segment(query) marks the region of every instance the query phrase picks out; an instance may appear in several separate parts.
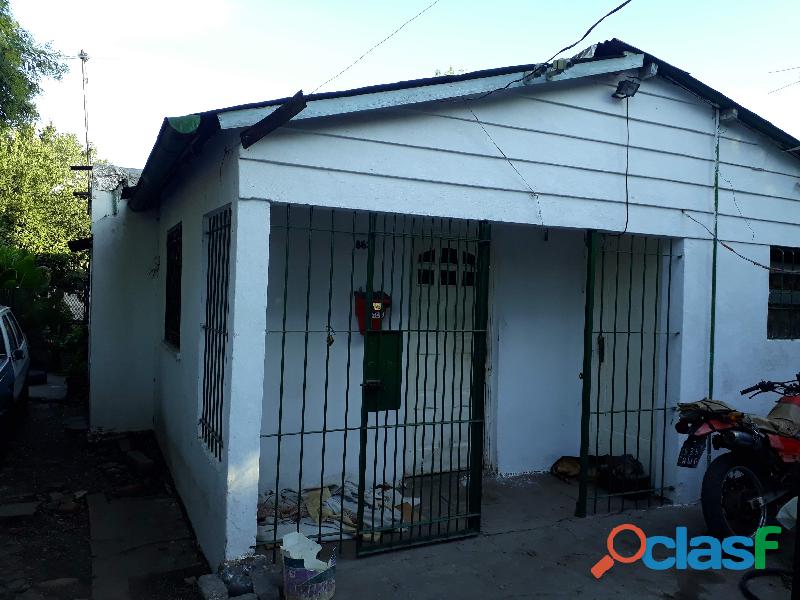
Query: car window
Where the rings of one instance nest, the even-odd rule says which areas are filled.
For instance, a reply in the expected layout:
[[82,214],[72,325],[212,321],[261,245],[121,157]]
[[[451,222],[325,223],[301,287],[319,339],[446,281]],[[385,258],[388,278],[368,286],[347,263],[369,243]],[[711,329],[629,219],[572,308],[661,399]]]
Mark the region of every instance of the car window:
[[20,346],[25,338],[20,326],[19,326],[18,322],[12,312],[9,311],[7,314],[14,330],[15,335],[19,341]]
[[5,357],[7,357],[9,354],[8,348],[6,343],[5,336],[2,335],[2,332],[0,332],[0,356]]
[[11,324],[7,314],[4,314],[2,318],[4,327],[7,333],[12,350],[17,350],[20,346],[20,341],[17,337],[17,335],[12,325]]

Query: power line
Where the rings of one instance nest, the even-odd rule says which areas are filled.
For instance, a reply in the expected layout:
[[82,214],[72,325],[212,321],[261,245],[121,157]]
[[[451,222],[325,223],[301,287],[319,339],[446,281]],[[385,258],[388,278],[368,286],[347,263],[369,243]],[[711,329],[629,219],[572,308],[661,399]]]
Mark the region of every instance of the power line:
[[777,92],[795,85],[800,84],[800,80],[796,81],[788,84],[778,88],[772,90],[767,94],[771,94]]
[[627,0],[607,13],[595,22],[579,40],[561,49],[546,61],[548,63],[561,53],[574,47],[580,43],[605,19],[620,10],[633,0]]
[[311,93],[313,94],[322,87],[333,81],[349,70],[377,48],[393,37],[408,25],[440,2],[440,0],[434,0],[422,10],[409,19],[383,39],[371,47],[354,61],[335,75],[315,88]]
[[771,71],[769,71],[770,74],[779,73],[794,70],[800,69],[800,66],[794,66],[796,67],[792,67]]
[[[464,100],[464,104],[484,133],[519,177],[528,189],[530,194],[536,201],[539,220],[541,225],[544,225],[538,193],[533,188],[489,133],[470,106],[467,100]],[[629,222],[629,156],[630,144],[629,109],[628,98],[626,98],[626,157],[625,180],[625,225],[623,230],[619,235],[626,234]],[[593,24],[578,41],[560,50],[544,63],[539,64],[531,75],[535,76],[539,72],[543,72],[551,61],[559,54],[575,46],[581,42],[605,19],[620,10],[633,0],[627,0],[604,15]],[[509,82],[503,86],[486,92],[473,100],[480,100],[509,87],[525,79],[526,75],[522,76]]]
[[507,83],[503,86],[487,92],[474,99],[479,100],[506,89],[530,76],[533,77],[544,71],[550,62],[557,56],[563,52],[572,48],[581,42],[603,21],[608,17],[617,12],[633,0],[627,0],[604,15],[593,24],[580,39],[570,45],[563,48],[557,52],[545,62],[540,64],[531,74],[524,74],[520,77]]

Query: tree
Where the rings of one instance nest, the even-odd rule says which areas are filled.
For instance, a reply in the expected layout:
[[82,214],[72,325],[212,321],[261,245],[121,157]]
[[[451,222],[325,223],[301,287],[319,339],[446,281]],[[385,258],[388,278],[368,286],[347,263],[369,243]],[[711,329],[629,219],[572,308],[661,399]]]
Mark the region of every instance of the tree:
[[69,254],[68,241],[88,236],[90,232],[90,220],[86,200],[74,197],[73,191],[86,191],[86,173],[70,171],[70,165],[84,163],[83,148],[73,134],[59,134],[51,124],[38,131],[31,124],[14,129],[8,128],[0,130],[0,244],[23,249],[35,255]]
[[61,56],[47,44],[37,43],[33,36],[16,22],[11,14],[8,0],[0,0],[0,126],[17,126],[34,121],[38,115],[33,100],[40,92],[40,81],[47,76],[59,80],[68,68],[61,60]]
[[49,274],[47,269],[37,265],[34,256],[27,251],[0,245],[0,288],[7,289],[19,288],[33,290],[39,290],[45,288],[49,281]]

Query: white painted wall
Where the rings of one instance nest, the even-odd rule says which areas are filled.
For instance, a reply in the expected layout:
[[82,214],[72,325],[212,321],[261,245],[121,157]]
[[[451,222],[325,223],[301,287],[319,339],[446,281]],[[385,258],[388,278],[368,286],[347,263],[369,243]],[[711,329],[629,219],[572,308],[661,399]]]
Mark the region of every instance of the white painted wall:
[[[461,102],[444,101],[348,116],[292,122],[240,154],[240,196],[272,201],[443,216],[548,226],[554,239],[557,228],[622,230],[626,222],[625,193],[626,104],[610,97],[618,78],[602,77],[589,82],[548,86],[500,94],[470,104],[472,109],[537,194],[533,196]],[[659,77],[644,82],[629,104],[629,233],[674,237],[682,252],[679,280],[673,282],[680,294],[673,306],[678,334],[673,342],[670,404],[703,396],[707,392],[710,265],[709,233],[686,216],[684,210],[709,227],[713,226],[715,147],[715,111],[710,105]],[[734,122],[722,124],[720,142],[719,238],[755,257],[768,258],[768,244],[797,245],[800,220],[800,163],[782,154],[770,141]],[[720,247],[719,294],[721,303],[717,323],[717,395],[735,403],[732,393],[762,377],[792,375],[799,342],[766,341],[766,276]],[[500,424],[511,421],[514,411],[504,415],[504,375],[505,338],[492,339],[495,355],[491,391],[497,404],[490,457],[495,456],[500,470],[546,469],[559,454],[575,453],[578,446],[560,431],[526,443],[521,433]],[[676,485],[675,499],[696,497],[697,472],[666,470],[668,485]],[[569,357],[576,365],[558,375],[569,382],[580,367],[580,327],[576,332]],[[510,270],[536,276],[547,265],[527,264],[517,259]],[[679,439],[669,434],[665,462],[673,461]],[[494,311],[504,310],[502,296],[493,289]],[[492,281],[500,286],[502,261],[498,259]],[[752,307],[752,318],[734,314],[738,307]],[[577,271],[559,281],[562,285],[582,279]],[[495,233],[495,252],[506,242]],[[568,258],[578,269],[580,256]]]
[[136,213],[130,210],[126,201],[120,199],[120,189],[94,189],[92,203],[92,225],[93,241],[91,278],[90,353],[91,427],[93,431],[143,430],[152,428],[156,362],[152,340],[158,325],[156,306],[159,284],[157,270],[159,250],[156,234],[158,225],[156,216],[151,213]]
[[546,241],[543,228],[496,224],[493,228],[492,271],[492,371],[491,375],[492,405],[487,409],[496,413],[490,434],[497,456],[489,456],[501,474],[546,470],[562,455],[578,455],[580,450],[581,384],[580,374],[583,354],[583,320],[585,297],[586,250],[583,231],[550,229]]
[[[674,401],[701,398],[707,390],[711,251],[708,232],[685,216],[683,208],[710,227],[713,222],[715,117],[712,107],[660,78],[645,81],[629,105],[629,219],[625,209],[626,105],[610,97],[617,79],[609,77],[578,84],[558,84],[494,95],[470,105],[537,194],[531,193],[462,103],[448,101],[341,117],[305,120],[280,129],[237,156],[225,150],[237,146],[235,136],[212,141],[167,191],[156,228],[148,214],[109,220],[97,211],[95,250],[101,273],[117,273],[122,262],[139,275],[101,282],[95,292],[92,316],[97,334],[99,323],[119,323],[139,337],[118,344],[112,335],[93,336],[93,426],[143,427],[151,415],[198,537],[211,562],[244,550],[254,535],[254,465],[259,462],[260,489],[274,487],[274,441],[253,436],[256,422],[267,435],[277,428],[275,335],[260,341],[263,320],[256,312],[268,276],[267,331],[282,311],[282,296],[271,284],[282,279],[276,255],[286,251],[286,236],[268,235],[267,201],[493,221],[494,225],[490,436],[489,458],[504,473],[547,468],[558,455],[577,453],[584,267],[583,229],[594,228],[627,232],[677,237],[682,261],[675,311],[680,334],[675,341]],[[767,261],[769,244],[797,245],[800,217],[800,165],[758,135],[735,123],[723,125],[720,143],[720,238],[757,260]],[[226,397],[233,439],[221,463],[212,460],[197,437],[200,377],[203,273],[202,215],[234,202],[237,228],[232,349],[241,340],[226,373],[235,397]],[[798,343],[766,340],[767,274],[720,248],[717,332],[716,396],[737,404],[737,390],[761,378],[785,378],[797,370]],[[163,322],[163,268],[155,280],[146,280],[154,254],[163,256],[167,229],[182,220],[184,241],[182,347],[179,354],[160,343]],[[348,373],[342,349],[351,307],[349,283],[336,278],[332,292],[337,308],[332,317],[335,339],[328,370],[337,383]],[[325,332],[311,336],[306,427],[319,427],[324,393]],[[667,471],[678,501],[696,499],[699,471]],[[142,401],[120,412],[118,381],[131,377],[130,355],[141,356],[141,370],[130,387]],[[324,329],[328,290],[315,284],[311,328]],[[341,472],[344,439],[326,439],[326,470]],[[289,385],[283,427],[298,427],[298,388]],[[319,475],[321,440],[309,441],[309,465],[305,472]],[[350,382],[360,383],[360,335],[354,335]],[[333,242],[338,274],[350,256],[351,240]],[[104,226],[124,222],[126,234],[104,244]],[[312,280],[327,281],[329,264],[312,260]],[[312,243],[312,257],[330,256],[330,238]],[[302,261],[308,242],[289,244],[290,261]],[[289,297],[291,324],[296,324],[305,299]],[[153,387],[147,352],[155,363],[155,406],[151,413],[148,390]],[[299,478],[299,464],[285,463],[287,478]],[[299,369],[297,342],[291,341],[291,366]],[[145,297],[131,306],[124,285]],[[265,345],[263,388],[255,383]],[[676,456],[679,438],[672,436],[665,456]],[[542,228],[511,225],[548,226],[551,240],[544,242]],[[346,472],[357,453],[351,450],[349,436]],[[307,274],[290,269],[290,278],[303,281]],[[96,211],[111,200],[99,198]],[[344,403],[341,393],[328,402]]]
[[238,201],[234,205],[232,225],[229,336],[229,390],[224,407],[224,462],[227,473],[225,555],[228,559],[251,553],[255,545],[256,527],[254,516],[257,510],[258,495],[261,419],[263,401],[261,391],[264,379],[265,334],[269,253],[270,207],[264,202]]
[[[156,391],[155,428],[161,445],[201,546],[212,565],[247,552],[255,539],[255,510],[256,494],[252,466],[258,451],[257,431],[250,431],[246,425],[260,420],[261,396],[239,391],[248,387],[247,371],[260,380],[260,371],[233,349],[240,337],[249,352],[258,353],[258,347],[247,334],[250,320],[257,330],[265,299],[265,278],[259,275],[266,264],[266,242],[269,223],[263,210],[238,207],[236,157],[226,149],[233,141],[224,137],[213,140],[173,184],[161,204],[158,237],[161,257],[165,256],[167,230],[182,222],[183,246],[181,332],[181,346],[178,352],[163,342],[164,286],[165,264],[160,271],[158,302],[153,319],[159,323],[158,334],[151,344],[157,360],[158,383]],[[201,413],[205,272],[204,220],[206,214],[233,203],[231,258],[236,261],[231,266],[229,333],[226,362],[223,435],[225,443],[221,462],[210,454],[199,436],[198,421]],[[251,314],[253,298],[259,295],[264,290],[259,312]],[[241,226],[247,230],[243,238],[237,228]],[[230,385],[236,390],[234,400],[230,394]],[[254,278],[247,283],[250,267]],[[236,282],[242,293],[234,294]],[[229,419],[238,425],[229,428]]]

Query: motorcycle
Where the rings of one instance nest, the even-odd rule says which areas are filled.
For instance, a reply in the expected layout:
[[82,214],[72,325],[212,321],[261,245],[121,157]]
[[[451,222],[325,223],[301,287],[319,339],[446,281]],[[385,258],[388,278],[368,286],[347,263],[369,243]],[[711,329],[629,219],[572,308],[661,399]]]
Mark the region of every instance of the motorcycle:
[[767,417],[740,412],[719,401],[706,400],[678,405],[679,420],[674,427],[679,433],[688,435],[679,453],[678,466],[696,468],[709,446],[729,451],[714,459],[708,466],[702,482],[701,503],[705,520],[712,534],[720,538],[735,535],[752,537],[760,527],[774,522],[779,509],[795,495],[800,474],[800,372],[795,379],[784,382],[764,381],[740,391],[742,395],[752,394],[750,398],[763,393],[777,393],[781,396]]

